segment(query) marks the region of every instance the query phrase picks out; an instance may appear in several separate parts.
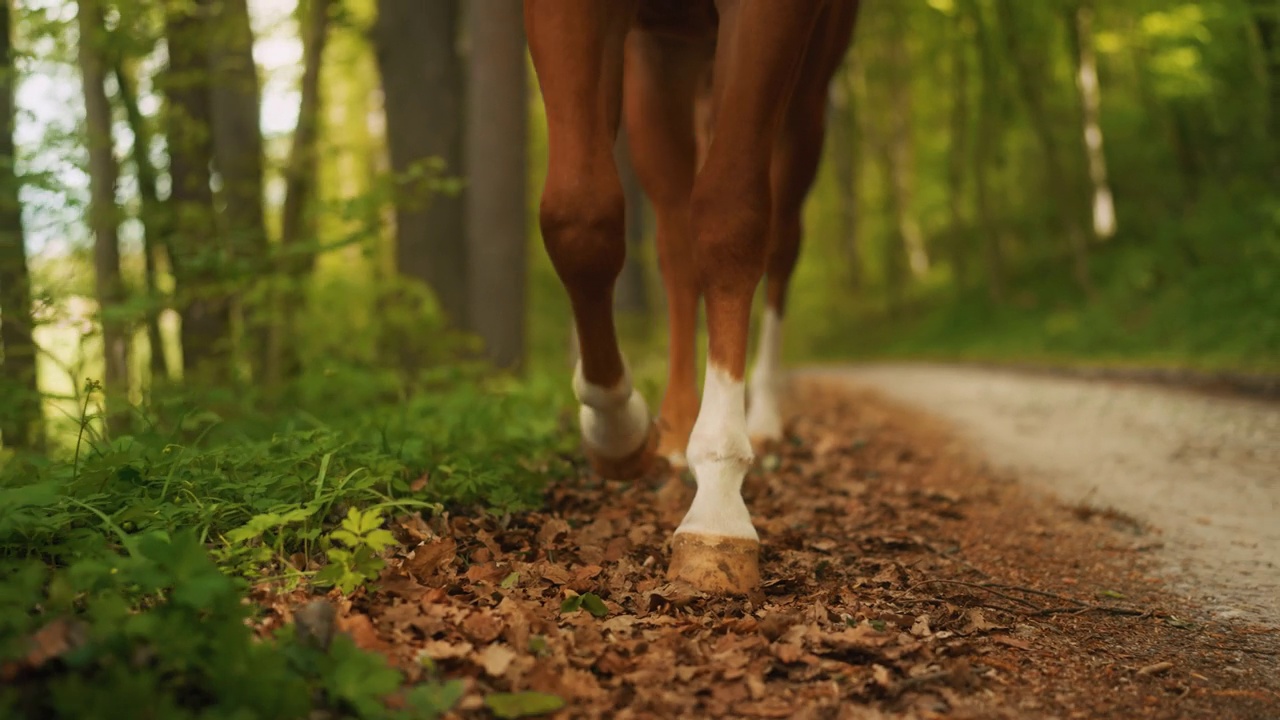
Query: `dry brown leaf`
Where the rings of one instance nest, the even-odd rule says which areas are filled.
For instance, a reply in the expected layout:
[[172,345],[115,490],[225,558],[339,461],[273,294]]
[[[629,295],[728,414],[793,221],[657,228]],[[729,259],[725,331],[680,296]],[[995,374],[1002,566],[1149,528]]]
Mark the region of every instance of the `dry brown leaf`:
[[490,677],[500,677],[505,674],[512,663],[517,657],[517,653],[510,648],[500,643],[495,643],[487,646],[475,656],[475,660]]
[[418,582],[426,583],[455,560],[457,552],[456,542],[451,538],[443,538],[419,545],[406,560],[406,569]]

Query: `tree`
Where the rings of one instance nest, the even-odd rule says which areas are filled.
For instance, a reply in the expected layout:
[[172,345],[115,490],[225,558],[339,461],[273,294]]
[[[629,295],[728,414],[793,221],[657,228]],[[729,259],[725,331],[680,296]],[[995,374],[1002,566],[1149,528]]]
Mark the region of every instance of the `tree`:
[[467,255],[464,194],[443,195],[424,181],[426,163],[442,161],[444,173],[462,174],[464,145],[464,66],[455,46],[460,14],[460,0],[378,0],[378,14],[373,36],[384,95],[388,147],[392,169],[398,179],[395,207],[395,254],[397,271],[403,276],[423,282],[431,288],[447,318],[458,327],[467,324]]
[[303,28],[304,62],[299,113],[285,173],[285,197],[281,220],[281,244],[284,261],[279,270],[284,287],[280,295],[282,316],[273,327],[267,369],[268,384],[276,386],[282,378],[295,374],[298,368],[296,333],[296,317],[303,300],[302,284],[314,265],[314,251],[302,247],[303,235],[315,227],[307,221],[307,209],[315,194],[315,177],[318,171],[316,152],[320,111],[320,69],[328,34],[330,0],[310,0],[299,5],[299,19]]
[[[263,143],[260,122],[260,86],[253,54],[254,39],[246,0],[200,0],[207,15],[208,41],[206,45],[209,78],[210,114],[214,164],[221,182],[222,224],[235,275],[242,285],[262,293],[256,284],[264,279],[269,251],[264,212],[263,179]],[[270,319],[266,302],[240,294],[249,357],[255,372],[262,373],[266,365]]]
[[14,100],[16,70],[12,43],[11,2],[0,3],[0,56],[4,65],[0,70],[0,162],[0,351],[3,359],[0,368],[0,393],[7,399],[0,407],[0,441],[10,447],[38,449],[44,442],[37,369],[37,354],[33,337],[34,321],[32,314],[31,283],[27,261],[20,203],[20,184],[15,165],[16,156],[14,136],[16,110]]
[[1088,248],[1077,215],[1080,211],[1078,187],[1067,174],[1067,169],[1058,150],[1060,143],[1057,137],[1044,90],[1050,78],[1044,68],[1045,60],[1039,51],[1046,43],[1040,28],[1026,21],[1026,15],[1038,8],[1020,3],[1021,13],[1015,10],[1012,0],[996,0],[996,7],[1008,57],[1012,63],[1020,93],[1034,134],[1039,144],[1044,167],[1045,197],[1052,212],[1057,218],[1055,229],[1064,234],[1072,260],[1075,279],[1081,290],[1092,292],[1088,260]]
[[165,26],[169,63],[159,80],[166,102],[163,122],[169,158],[170,193],[164,213],[170,262],[175,276],[175,301],[182,319],[181,338],[184,377],[218,381],[231,376],[231,298],[223,284],[227,266],[226,247],[215,229],[211,171],[213,152],[207,50],[208,40],[202,20],[191,5],[181,0],[165,0]]
[[[923,235],[913,210],[915,178],[915,142],[913,132],[913,102],[911,88],[911,72],[912,58],[907,39],[907,12],[905,8],[896,8],[891,11],[886,35],[889,47],[886,74],[889,84],[889,98],[886,116],[887,124],[882,125],[882,152],[889,189],[889,205],[897,239],[905,255],[912,274],[917,277],[922,276],[929,268],[930,261]],[[893,257],[895,253],[890,252],[886,257]]]
[[467,196],[468,254],[470,294],[470,328],[484,341],[487,358],[502,368],[520,366],[525,350],[527,252],[526,183],[526,128],[528,111],[525,48],[521,5],[507,0],[475,0],[468,9],[471,46],[468,99],[467,166],[470,188]]
[[157,172],[150,158],[151,132],[139,106],[133,76],[122,53],[116,53],[113,59],[113,72],[117,86],[117,94],[124,109],[133,140],[131,153],[141,206],[140,220],[143,227],[145,284],[148,300],[146,323],[150,352],[149,364],[153,378],[173,377],[173,373],[167,364],[159,322],[160,308],[160,293],[157,282],[157,258],[162,240],[166,232],[163,227],[164,215],[157,188]]
[[115,200],[119,168],[113,149],[111,109],[105,87],[107,69],[103,49],[105,20],[99,0],[80,0],[78,11],[79,42],[78,49],[86,112],[87,145],[89,157],[90,201],[89,224],[94,237],[94,263],[100,322],[102,328],[104,363],[103,387],[107,396],[107,427],[112,430],[123,413],[117,404],[128,398],[129,328],[114,312],[124,299],[124,288],[121,277],[118,237],[119,210]]
[[1076,86],[1079,94],[1083,143],[1092,192],[1091,213],[1095,238],[1106,240],[1117,231],[1113,197],[1109,183],[1104,148],[1103,134],[1100,122],[1100,92],[1096,56],[1094,46],[1093,9],[1089,0],[1075,2],[1074,17],[1069,18],[1068,25],[1076,71]]

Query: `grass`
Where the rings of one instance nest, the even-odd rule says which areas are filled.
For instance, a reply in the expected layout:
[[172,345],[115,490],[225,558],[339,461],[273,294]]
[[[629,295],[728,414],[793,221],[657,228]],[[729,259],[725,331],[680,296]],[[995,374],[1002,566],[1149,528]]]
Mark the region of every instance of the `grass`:
[[[429,367],[413,374],[379,361],[376,339],[384,328],[329,313],[309,339],[307,372],[281,394],[268,397],[250,386],[212,390],[158,386],[134,411],[128,432],[106,437],[98,420],[97,386],[65,356],[56,365],[80,371],[55,380],[67,421],[53,425],[58,435],[48,456],[0,456],[0,678],[0,717],[96,718],[127,708],[138,718],[305,717],[317,710],[355,718],[433,718],[460,697],[460,683],[434,681],[403,689],[401,674],[339,636],[329,648],[310,647],[288,629],[262,643],[246,623],[258,609],[245,600],[252,585],[336,587],[347,593],[378,577],[382,550],[395,541],[382,525],[393,514],[443,511],[508,513],[541,505],[546,484],[576,471],[567,459],[576,445],[566,377],[539,373],[522,381],[458,359],[450,339],[428,315],[412,318],[430,347],[416,348]],[[395,692],[404,695],[394,711],[382,699]],[[73,350],[77,341],[52,345]]]

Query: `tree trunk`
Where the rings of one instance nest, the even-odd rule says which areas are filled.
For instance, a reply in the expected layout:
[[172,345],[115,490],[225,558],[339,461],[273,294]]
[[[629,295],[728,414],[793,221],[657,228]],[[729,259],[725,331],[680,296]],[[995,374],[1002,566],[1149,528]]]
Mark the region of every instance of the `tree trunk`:
[[263,143],[260,120],[260,86],[253,54],[254,41],[246,0],[199,0],[208,12],[208,69],[210,81],[210,113],[215,167],[222,182],[220,196],[224,231],[239,295],[239,302],[244,318],[246,354],[256,376],[264,372],[270,324],[269,307],[259,299],[264,297],[260,283],[266,280],[269,249],[264,214],[263,179]]
[[455,176],[463,174],[464,128],[464,66],[455,46],[461,7],[458,0],[378,0],[378,17],[373,34],[384,93],[388,148],[393,172],[401,181],[395,200],[396,269],[402,276],[418,280],[431,288],[449,322],[464,327],[468,318],[466,206],[464,193],[447,195],[425,186],[421,179],[422,165],[433,158],[443,161],[444,173]]
[[309,0],[300,16],[304,37],[304,66],[298,119],[285,172],[285,196],[281,220],[281,243],[284,262],[279,279],[283,285],[280,295],[281,317],[272,329],[267,376],[268,385],[276,388],[283,379],[295,376],[301,367],[297,351],[297,316],[305,300],[304,285],[315,263],[315,251],[300,246],[309,239],[304,236],[313,234],[314,226],[307,218],[307,210],[315,195],[315,179],[318,169],[316,147],[319,130],[320,92],[320,70],[328,33],[330,0]]
[[[1068,176],[1058,149],[1059,145],[1044,95],[1044,88],[1049,80],[1042,61],[1023,41],[1030,31],[1019,23],[1011,0],[997,0],[996,5],[1007,51],[1012,63],[1031,127],[1039,145],[1044,166],[1045,197],[1055,218],[1055,230],[1065,234],[1067,250],[1072,258],[1073,278],[1083,292],[1092,293],[1092,287],[1088,258],[1088,246],[1077,216],[1079,209],[1077,186]],[[1036,9],[1031,6],[1022,5],[1023,12]]]
[[34,323],[32,314],[30,278],[28,269],[20,204],[20,183],[16,172],[14,135],[16,110],[14,102],[16,68],[11,40],[11,3],[5,1],[0,7],[0,56],[3,62],[3,71],[0,75],[0,166],[0,351],[3,359],[0,365],[0,395],[7,399],[0,405],[0,444],[19,449],[39,449],[43,446],[44,434],[37,371],[37,355],[33,335]]
[[849,286],[855,290],[861,289],[864,283],[858,217],[860,194],[860,176],[863,141],[858,132],[858,96],[864,92],[865,79],[861,63],[851,56],[836,76],[829,102],[829,128],[830,156],[834,164],[835,177],[839,200],[839,221],[840,247],[845,255]]
[[1093,27],[1093,10],[1090,0],[1082,0],[1077,3],[1070,27],[1081,111],[1081,124],[1092,192],[1091,204],[1094,236],[1098,239],[1105,240],[1111,238],[1116,231],[1116,221],[1112,191],[1109,184],[1100,119],[1100,95]]
[[996,160],[1001,131],[1000,123],[1001,103],[999,81],[1001,72],[980,5],[974,0],[965,0],[960,7],[973,19],[980,62],[980,88],[975,145],[972,158],[979,223],[983,239],[983,257],[989,297],[996,302],[1002,302],[1006,294],[1005,286],[1002,232],[996,217],[991,196],[990,169]]
[[468,9],[471,44],[468,103],[467,166],[470,188],[467,199],[467,222],[469,233],[470,328],[484,341],[487,358],[500,367],[515,368],[523,362],[525,349],[527,251],[526,174],[526,130],[528,107],[522,6],[509,0],[475,0]]
[[646,230],[647,200],[631,162],[631,157],[625,131],[620,129],[615,151],[615,156],[626,200],[626,234],[627,250],[626,259],[615,289],[615,308],[620,312],[642,317],[649,317],[651,310],[646,269],[641,257]]
[[955,288],[959,293],[967,287],[969,280],[968,254],[969,250],[969,231],[965,216],[966,170],[969,166],[970,142],[970,112],[969,101],[970,85],[968,55],[972,40],[972,20],[964,13],[957,10],[952,31],[950,79],[953,92],[951,110],[947,181],[950,230],[948,240]]
[[124,416],[122,406],[128,399],[129,328],[111,313],[124,299],[118,242],[119,213],[115,198],[119,169],[113,150],[111,107],[105,90],[106,72],[103,50],[104,16],[98,0],[80,0],[78,12],[79,33],[78,53],[85,101],[90,184],[89,224],[94,236],[94,261],[97,297],[103,338],[104,367],[103,386],[107,401],[107,428],[115,430]]
[[203,21],[190,5],[180,0],[166,0],[165,27],[170,62],[160,81],[166,100],[164,125],[169,157],[170,194],[164,213],[170,262],[175,276],[175,303],[181,316],[182,367],[184,378],[219,384],[232,375],[231,301],[222,281],[228,275],[226,249],[215,228],[211,176],[213,154],[207,50],[208,39]]
[[131,154],[133,160],[141,205],[140,220],[143,226],[145,283],[148,299],[146,323],[150,352],[149,365],[153,379],[173,377],[165,356],[159,321],[162,298],[157,285],[157,256],[166,230],[163,226],[163,210],[158,197],[156,184],[157,174],[149,155],[151,135],[146,120],[139,107],[133,78],[123,57],[118,56],[114,58],[113,69],[121,103],[124,107],[128,124],[134,139]]

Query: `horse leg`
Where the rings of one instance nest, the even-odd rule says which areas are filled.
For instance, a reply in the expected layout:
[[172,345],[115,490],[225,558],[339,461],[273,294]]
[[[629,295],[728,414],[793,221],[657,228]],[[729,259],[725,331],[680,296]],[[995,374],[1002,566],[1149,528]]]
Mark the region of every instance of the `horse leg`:
[[781,362],[782,331],[789,283],[799,255],[803,232],[802,221],[803,205],[816,177],[823,147],[828,86],[846,51],[853,29],[857,4],[847,1],[825,7],[809,48],[775,143],[771,165],[772,211],[765,291],[765,307],[758,340],[756,360],[749,381],[750,394],[747,418],[748,435],[756,446],[781,439],[783,434],[783,400],[786,384]]
[[663,37],[637,29],[628,36],[624,85],[624,116],[636,175],[654,207],[659,261],[667,298],[669,334],[668,345],[668,382],[660,413],[663,422],[658,451],[675,466],[684,466],[686,448],[699,408],[696,380],[696,337],[699,295],[694,273],[693,244],[689,207],[695,172],[696,151],[693,125],[695,92],[702,73],[711,59],[711,47],[698,41]]
[[652,459],[657,436],[644,399],[634,390],[627,365],[618,347],[612,307],[613,288],[625,260],[624,195],[613,152],[620,116],[624,41],[636,8],[633,2],[585,0],[525,0],[525,23],[529,46],[546,109],[549,153],[547,176],[540,207],[540,222],[546,250],[569,296],[578,333],[579,355],[572,385],[579,403],[584,450],[597,473],[610,478],[632,478],[643,474]]
[[740,490],[754,456],[746,429],[744,377],[752,300],[765,269],[772,200],[770,169],[774,143],[823,0],[794,0],[783,4],[721,0],[719,36],[713,76],[714,128],[705,163],[695,179],[691,202],[695,269],[706,303],[709,350],[702,405],[688,445],[688,459],[698,483],[694,499],[675,535],[669,575],[708,591],[742,593],[759,585],[758,537]]

